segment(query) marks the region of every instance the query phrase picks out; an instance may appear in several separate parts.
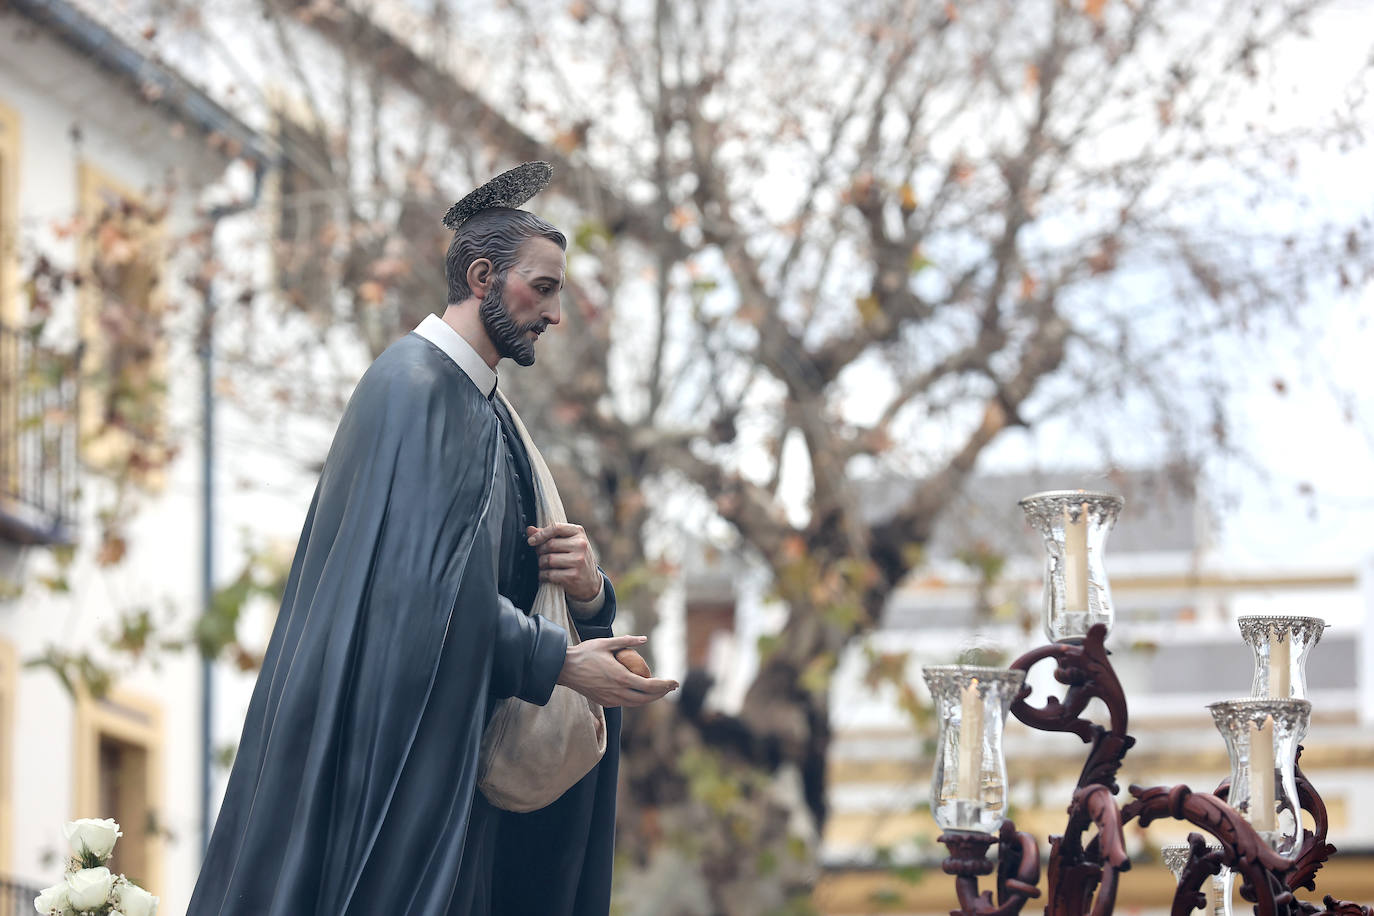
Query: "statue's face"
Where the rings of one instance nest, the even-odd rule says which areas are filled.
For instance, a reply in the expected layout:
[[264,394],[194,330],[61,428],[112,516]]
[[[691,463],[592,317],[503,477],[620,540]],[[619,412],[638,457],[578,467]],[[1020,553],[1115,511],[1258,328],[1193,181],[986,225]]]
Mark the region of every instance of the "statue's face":
[[560,297],[565,277],[566,262],[563,250],[551,240],[535,237],[521,245],[517,262],[495,281],[481,302],[479,312],[485,328],[499,354],[524,367],[535,362],[534,344],[548,326],[558,324],[561,318]]

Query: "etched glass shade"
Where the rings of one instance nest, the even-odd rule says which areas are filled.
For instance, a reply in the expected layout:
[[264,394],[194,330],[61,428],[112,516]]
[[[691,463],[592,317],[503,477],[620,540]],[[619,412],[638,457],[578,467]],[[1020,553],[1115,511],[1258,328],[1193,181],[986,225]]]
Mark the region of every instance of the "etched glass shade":
[[1238,620],[1242,637],[1254,652],[1255,662],[1251,691],[1252,697],[1308,699],[1305,671],[1308,654],[1320,639],[1327,624],[1319,618],[1298,616],[1242,616]]
[[1005,717],[1024,680],[1024,672],[998,668],[971,666],[927,666],[922,674],[931,692],[939,724],[931,794],[931,809],[939,826],[946,831],[975,831],[993,834],[1001,827],[1006,811],[1006,773],[1002,739]]
[[1300,735],[1306,732],[1311,706],[1308,701],[1295,699],[1252,699],[1209,703],[1216,725],[1226,742],[1231,768],[1231,781],[1227,802],[1247,819],[1259,835],[1280,855],[1293,859],[1300,851],[1302,835],[1301,814],[1295,779],[1296,748]]
[[1093,624],[1102,623],[1111,629],[1114,612],[1103,561],[1103,552],[1107,535],[1125,503],[1121,497],[1107,493],[1080,491],[1050,491],[1022,498],[1019,503],[1029,521],[1042,535],[1046,552],[1043,619],[1045,632],[1052,641],[1081,640]]
[[[1232,872],[1227,868],[1223,867],[1218,874],[1209,876],[1204,882],[1201,889],[1205,899],[1205,906],[1199,911],[1196,907],[1193,912],[1201,912],[1206,916],[1223,916],[1230,912],[1229,907],[1230,890],[1232,882]],[[1168,844],[1160,848],[1164,863],[1171,871],[1176,880],[1180,880],[1191,855],[1191,848],[1187,843],[1181,844]],[[1216,851],[1222,848],[1218,845],[1209,845],[1208,849]]]

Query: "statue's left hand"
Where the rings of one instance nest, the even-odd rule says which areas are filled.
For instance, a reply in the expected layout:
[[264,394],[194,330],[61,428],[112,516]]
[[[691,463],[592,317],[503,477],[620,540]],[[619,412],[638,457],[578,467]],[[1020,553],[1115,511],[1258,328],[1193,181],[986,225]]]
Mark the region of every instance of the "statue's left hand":
[[589,601],[596,597],[602,586],[602,577],[597,565],[595,554],[582,526],[569,523],[562,523],[541,528],[527,527],[528,543],[535,548],[539,560],[540,580],[561,586],[569,597],[581,601]]

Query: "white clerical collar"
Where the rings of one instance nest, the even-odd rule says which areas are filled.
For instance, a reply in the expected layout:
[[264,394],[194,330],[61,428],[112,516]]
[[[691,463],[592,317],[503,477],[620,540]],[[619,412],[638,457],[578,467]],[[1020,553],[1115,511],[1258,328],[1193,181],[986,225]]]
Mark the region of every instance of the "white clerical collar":
[[490,398],[497,384],[497,374],[465,339],[455,330],[438,316],[430,314],[415,328],[415,333],[432,343],[442,351],[469,377],[484,396]]

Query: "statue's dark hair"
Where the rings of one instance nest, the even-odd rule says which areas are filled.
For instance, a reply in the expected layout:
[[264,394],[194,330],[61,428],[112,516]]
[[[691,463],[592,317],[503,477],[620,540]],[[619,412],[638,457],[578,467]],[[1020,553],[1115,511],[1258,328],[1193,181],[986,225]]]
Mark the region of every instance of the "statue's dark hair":
[[466,300],[471,294],[466,275],[471,264],[479,258],[490,259],[498,276],[502,276],[517,262],[521,245],[533,238],[546,238],[566,251],[567,241],[563,233],[539,217],[527,211],[504,207],[491,207],[479,211],[463,222],[456,231],[447,252],[445,266],[448,288],[448,304],[455,304]]

